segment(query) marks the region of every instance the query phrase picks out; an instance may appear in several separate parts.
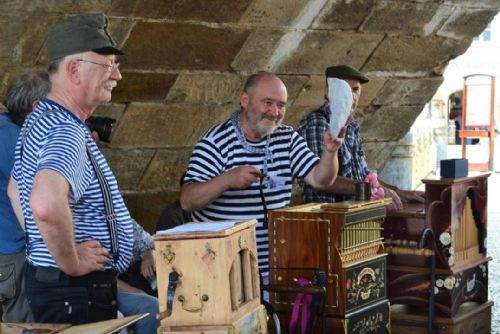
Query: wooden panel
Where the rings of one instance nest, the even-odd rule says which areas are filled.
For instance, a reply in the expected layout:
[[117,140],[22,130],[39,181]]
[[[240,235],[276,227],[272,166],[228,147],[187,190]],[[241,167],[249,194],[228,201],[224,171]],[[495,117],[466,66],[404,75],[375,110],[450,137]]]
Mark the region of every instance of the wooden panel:
[[224,325],[186,326],[161,326],[158,333],[171,334],[243,334],[254,333],[267,334],[267,322],[265,309],[261,304],[239,319],[230,324]]
[[[440,317],[436,317],[434,322],[436,330],[439,329],[439,334],[460,334],[464,333],[487,334],[491,334],[491,314],[493,302],[491,301],[481,304],[472,303],[464,304],[456,315],[452,318]],[[424,334],[428,333],[427,328],[427,313],[422,309],[411,308],[404,305],[391,305],[392,334]]]

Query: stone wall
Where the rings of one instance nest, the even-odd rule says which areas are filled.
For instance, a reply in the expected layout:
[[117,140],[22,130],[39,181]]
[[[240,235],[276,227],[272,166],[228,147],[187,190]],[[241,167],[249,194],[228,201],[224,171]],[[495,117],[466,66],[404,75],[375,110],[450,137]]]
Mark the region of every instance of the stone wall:
[[363,95],[357,116],[360,121],[371,166],[375,169],[381,169],[397,143],[407,132],[415,119],[442,81],[442,74],[449,60],[463,53],[469,46],[473,37],[479,34],[498,12],[500,4],[497,0],[259,0],[98,0],[34,0],[3,0],[0,18],[0,92],[2,96],[11,77],[30,66],[46,66],[46,33],[49,26],[65,16],[85,12],[102,11],[110,17],[110,31],[127,55],[121,58],[123,78],[114,93],[113,104],[99,109],[95,114],[113,117],[117,120],[111,144],[103,148],[117,177],[133,216],[151,231],[162,209],[179,195],[179,179],[185,168],[193,145],[206,128],[224,119],[237,105],[238,95],[246,76],[259,70],[272,70],[282,77],[289,90],[289,106],[285,122],[294,126],[302,116],[322,102],[323,74],[325,67],[334,64],[345,63],[364,70],[372,79],[363,89]]

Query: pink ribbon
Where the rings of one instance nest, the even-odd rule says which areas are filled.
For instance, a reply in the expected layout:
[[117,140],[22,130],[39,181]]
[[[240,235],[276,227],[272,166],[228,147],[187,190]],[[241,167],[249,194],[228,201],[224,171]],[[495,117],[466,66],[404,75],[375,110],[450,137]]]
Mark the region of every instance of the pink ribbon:
[[376,200],[380,199],[385,197],[385,193],[384,189],[380,184],[378,180],[378,177],[376,172],[371,172],[365,177],[364,181],[366,182],[370,182],[371,184],[372,198]]
[[[293,309],[289,327],[289,334],[293,334],[297,324],[299,313],[300,306],[302,305],[301,320],[301,334],[306,334],[308,320],[310,315],[309,312],[310,305],[312,301],[312,294],[298,293],[294,301]],[[302,287],[311,286],[311,281],[300,277],[297,281],[297,284]]]

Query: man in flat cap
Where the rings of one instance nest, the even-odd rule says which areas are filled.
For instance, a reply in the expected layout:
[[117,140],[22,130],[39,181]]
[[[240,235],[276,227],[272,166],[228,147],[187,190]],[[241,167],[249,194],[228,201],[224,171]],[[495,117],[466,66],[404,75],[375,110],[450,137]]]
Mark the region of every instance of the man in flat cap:
[[[344,141],[339,150],[339,175],[331,188],[328,192],[318,191],[304,183],[300,183],[303,199],[307,202],[332,202],[350,199],[355,193],[355,186],[357,182],[367,179],[380,183],[380,188],[378,194],[392,198],[392,207],[398,210],[402,208],[402,202],[424,202],[423,192],[417,191],[405,191],[380,179],[373,180],[376,175],[370,172],[363,147],[358,124],[353,118],[348,125]],[[322,106],[309,114],[301,120],[297,131],[307,142],[310,149],[317,154],[321,154],[323,147],[322,138],[324,133],[329,130],[330,117],[336,117],[330,114],[330,102],[328,96],[328,81],[325,85],[325,101]],[[354,113],[361,95],[362,85],[369,82],[369,78],[363,73],[352,67],[345,65],[329,66],[325,72],[326,78],[336,78],[345,80],[351,88],[353,96],[353,101],[351,114]]]
[[119,191],[116,180],[85,123],[98,106],[110,102],[113,89],[121,78],[116,56],[124,53],[117,48],[107,31],[107,18],[102,14],[86,14],[70,17],[50,28],[48,34],[48,53],[51,88],[46,98],[41,100],[24,123],[17,143],[14,166],[8,190],[10,199],[19,221],[24,222],[27,241],[26,293],[36,322],[79,324],[116,318],[117,314],[116,291],[116,273],[127,269],[131,257],[133,242],[133,222]]

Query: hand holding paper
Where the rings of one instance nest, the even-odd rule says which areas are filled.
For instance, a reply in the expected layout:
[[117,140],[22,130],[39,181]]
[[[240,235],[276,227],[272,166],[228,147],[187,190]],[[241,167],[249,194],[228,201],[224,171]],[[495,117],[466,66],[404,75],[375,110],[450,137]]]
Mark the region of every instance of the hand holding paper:
[[330,131],[333,138],[337,138],[341,129],[346,123],[351,113],[353,101],[353,97],[351,87],[343,80],[335,78],[327,78],[328,88],[328,92],[330,112]]

